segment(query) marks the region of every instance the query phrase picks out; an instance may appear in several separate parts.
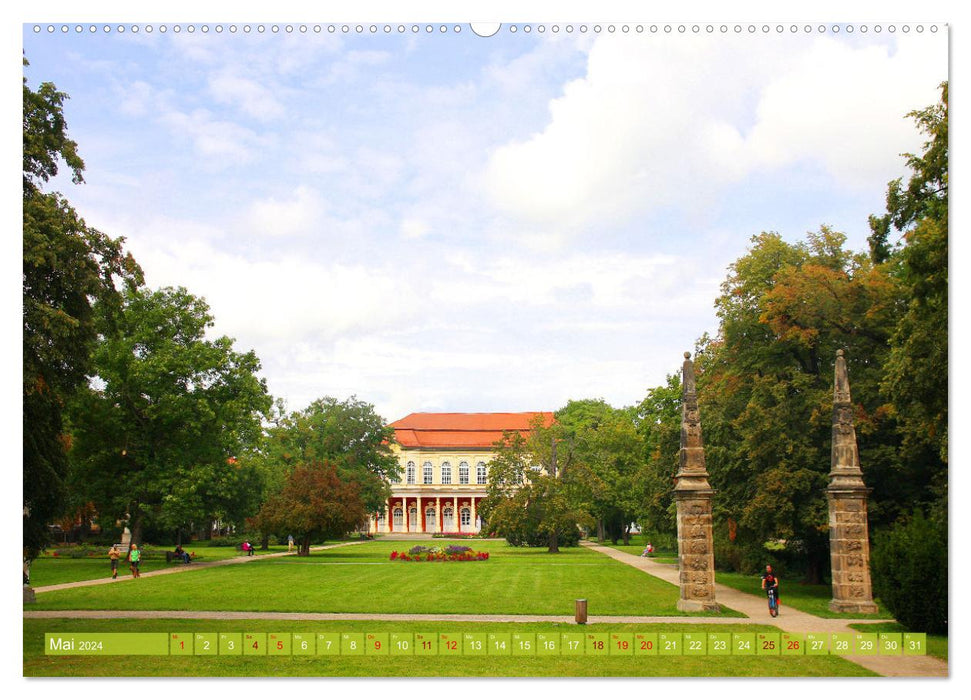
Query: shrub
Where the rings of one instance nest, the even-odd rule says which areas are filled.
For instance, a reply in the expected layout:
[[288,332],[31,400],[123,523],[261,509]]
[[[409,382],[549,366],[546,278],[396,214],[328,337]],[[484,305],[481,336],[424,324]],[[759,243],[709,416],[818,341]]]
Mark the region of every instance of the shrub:
[[946,521],[927,518],[917,509],[911,516],[902,518],[889,529],[875,537],[871,555],[871,570],[874,593],[899,622],[914,631],[947,634],[948,602],[948,535]]

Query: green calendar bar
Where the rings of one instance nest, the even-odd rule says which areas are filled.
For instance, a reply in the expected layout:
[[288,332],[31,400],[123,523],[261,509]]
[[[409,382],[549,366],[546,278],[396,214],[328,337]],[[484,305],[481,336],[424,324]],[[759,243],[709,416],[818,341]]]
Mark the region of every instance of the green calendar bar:
[[316,655],[339,655],[341,651],[340,646],[340,641],[341,635],[338,633],[318,633],[316,636]]
[[439,654],[439,635],[436,633],[416,633],[414,639],[414,651],[415,655],[419,655],[426,656]]
[[218,654],[218,635],[215,633],[195,633],[193,636],[194,654],[206,656]]
[[703,632],[687,632],[683,634],[683,654],[690,656],[702,656],[707,654],[707,634]]
[[367,633],[365,637],[366,647],[366,655],[385,656],[389,655],[389,633]]
[[269,633],[267,637],[267,654],[275,656],[292,656],[291,645],[291,633]]
[[536,654],[540,656],[546,656],[559,655],[561,646],[561,635],[558,633],[536,633]]
[[44,647],[46,655],[73,655],[96,656],[121,655],[169,655],[169,634],[162,633],[45,633]]
[[658,637],[657,633],[634,633],[634,655],[641,655],[656,656],[658,653],[657,649]]
[[194,654],[193,649],[194,636],[190,633],[171,633],[170,637],[169,654],[177,656],[183,655],[190,656]]
[[512,633],[512,656],[534,656],[536,653],[536,637],[535,633]]
[[728,656],[732,654],[732,634],[723,632],[721,633],[708,633],[708,655]]
[[561,655],[572,656],[579,656],[585,654],[585,633],[560,633]]
[[776,656],[780,655],[780,633],[758,633],[756,636],[756,654],[762,656]]
[[205,632],[137,633],[46,633],[44,642],[46,655],[272,656],[283,657],[306,655],[387,656],[391,655],[454,656],[707,656],[822,656],[926,655],[927,636],[922,633],[796,633],[778,632],[736,633],[699,631],[647,633],[635,632],[496,632],[404,633],[379,631],[366,633],[331,632],[225,633]]
[[389,651],[390,655],[414,655],[414,635],[407,633],[391,633],[389,637]]
[[296,632],[291,634],[291,646],[293,655],[315,655],[315,635],[311,633],[298,633]]
[[804,635],[796,633],[784,633],[780,634],[780,651],[782,656],[802,656],[805,652],[805,644]]

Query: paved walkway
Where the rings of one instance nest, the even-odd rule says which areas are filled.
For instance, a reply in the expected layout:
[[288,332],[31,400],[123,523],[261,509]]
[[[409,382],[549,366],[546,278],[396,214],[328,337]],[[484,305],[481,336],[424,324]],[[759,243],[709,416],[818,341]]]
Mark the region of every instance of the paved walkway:
[[[296,556],[296,551],[248,556],[242,555],[230,558],[206,562],[197,562],[186,565],[177,565],[173,567],[141,573],[140,578],[146,578],[174,574],[178,574],[202,569],[235,564],[241,564],[268,559],[289,556]],[[120,575],[116,580],[109,577],[36,587],[32,590],[36,593],[41,593],[74,588],[112,584],[127,580],[132,580],[132,575]],[[311,547],[312,550],[323,550],[359,544],[365,541],[354,540],[335,544]]]
[[[716,574],[716,599],[720,604],[747,615],[752,623],[772,625],[786,632],[797,633],[817,632],[822,633],[855,633],[859,631],[850,628],[848,624],[880,622],[887,621],[870,619],[822,618],[784,606],[778,617],[773,618],[769,615],[765,598],[741,592],[718,583]],[[930,656],[854,656],[843,657],[883,676],[947,677],[948,673],[947,663]],[[610,547],[584,542],[584,546],[639,569],[655,577],[679,586],[679,573],[676,566],[660,563],[652,559],[629,554]],[[738,623],[739,618],[692,618],[716,625],[715,620]],[[666,622],[682,621],[677,618],[664,618]]]

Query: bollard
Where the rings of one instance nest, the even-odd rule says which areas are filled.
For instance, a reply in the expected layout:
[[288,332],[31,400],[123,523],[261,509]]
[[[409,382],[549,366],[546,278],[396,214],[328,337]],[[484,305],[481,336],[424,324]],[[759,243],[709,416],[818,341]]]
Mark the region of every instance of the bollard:
[[576,606],[575,619],[577,624],[586,624],[587,620],[587,599],[576,599]]

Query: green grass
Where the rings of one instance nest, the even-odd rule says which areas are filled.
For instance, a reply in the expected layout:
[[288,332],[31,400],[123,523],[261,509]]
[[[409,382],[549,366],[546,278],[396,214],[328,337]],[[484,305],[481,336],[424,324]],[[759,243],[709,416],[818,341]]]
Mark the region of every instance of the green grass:
[[[110,577],[110,563],[107,555],[108,547],[99,548],[87,547],[95,550],[95,556],[77,558],[63,555],[55,556],[51,553],[55,550],[62,552],[71,551],[71,547],[56,547],[34,560],[31,567],[31,586],[38,587],[78,581],[101,579]],[[241,556],[241,552],[232,547],[210,546],[204,543],[191,543],[185,546],[186,551],[195,554],[194,562],[208,562]],[[140,569],[142,573],[168,568],[178,568],[184,566],[176,561],[166,563],[164,552],[174,550],[174,545],[170,547],[150,547],[144,551]],[[256,550],[257,555],[287,551],[287,546],[270,546],[268,551]],[[118,568],[119,575],[125,575],[130,573],[127,561],[120,560]]]
[[[258,677],[274,676],[413,677],[645,677],[755,677],[802,676],[831,677],[876,675],[840,657],[724,657],[712,656],[590,657],[498,657],[494,656],[428,657],[358,657],[348,656],[318,657],[205,657],[137,656],[93,657],[45,656],[43,648],[44,634],[60,632],[311,632],[514,632],[611,632],[663,632],[706,631],[698,625],[676,624],[650,625],[598,625],[514,624],[345,622],[157,620],[24,620],[23,676],[113,677],[170,676],[235,676]],[[718,632],[775,631],[774,627],[750,625],[717,625]]]
[[[836,613],[828,609],[829,603],[832,598],[832,588],[829,584],[813,585],[781,579],[779,595],[781,605],[823,618],[880,619],[893,618],[892,614],[880,605],[878,600],[878,612],[872,614],[850,613]],[[761,588],[761,578],[757,575],[748,575],[718,571],[715,576],[716,582],[743,592],[761,596],[765,595]]]
[[[637,556],[641,555],[649,540],[648,536],[642,535],[631,535],[629,545],[619,544],[615,545],[608,539],[601,544],[623,552]],[[677,565],[678,559],[677,550],[661,549],[655,549],[654,554],[650,557],[652,561],[661,563]]]
[[[850,625],[850,627],[862,632],[873,633],[896,633],[911,632],[908,628],[898,623],[859,623]],[[946,661],[948,660],[948,637],[945,635],[937,635],[927,634],[927,655]]]
[[[676,608],[679,588],[585,548],[569,548],[556,555],[532,548],[514,548],[501,541],[474,542],[474,549],[490,551],[490,560],[473,562],[401,562],[388,559],[392,549],[407,549],[418,542],[376,541],[312,553],[310,557],[289,557],[251,561],[243,564],[190,571],[178,575],[122,581],[108,585],[39,593],[31,609],[202,610],[380,613],[531,614],[572,615],[578,598],[587,598],[589,615],[686,616]],[[736,611],[725,610],[719,616],[741,616]],[[444,540],[430,540],[425,544],[440,544]]]

